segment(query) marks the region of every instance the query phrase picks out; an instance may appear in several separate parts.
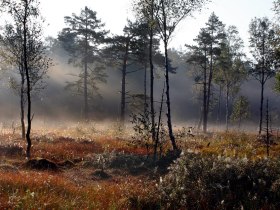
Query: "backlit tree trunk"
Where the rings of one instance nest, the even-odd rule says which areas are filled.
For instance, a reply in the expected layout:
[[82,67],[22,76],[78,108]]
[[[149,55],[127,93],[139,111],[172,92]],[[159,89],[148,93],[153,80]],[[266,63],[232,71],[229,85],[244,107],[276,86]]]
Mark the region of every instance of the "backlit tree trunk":
[[31,148],[32,144],[30,135],[31,133],[32,122],[31,115],[31,93],[30,78],[28,64],[27,45],[27,23],[28,9],[29,3],[28,5],[28,0],[24,0],[24,7],[25,11],[23,21],[23,39],[24,37],[23,44],[23,52],[24,64],[24,68],[26,76],[27,88],[27,129],[26,136],[27,144],[26,155],[29,160],[31,156]]
[[[172,144],[173,150],[178,150],[175,139],[173,132],[172,126],[171,109],[170,94],[169,77],[169,68],[168,57],[167,40],[167,35],[165,34],[164,46],[165,56],[165,66],[166,72],[165,70],[166,88],[166,95],[167,113],[167,121],[169,136]],[[166,24],[164,24],[164,27],[166,27]],[[166,32],[166,29],[165,30]]]
[[122,77],[122,82],[121,99],[121,113],[120,120],[122,124],[123,125],[124,125],[125,119],[126,100],[126,82],[127,68],[128,54],[130,41],[128,37],[127,39],[125,49],[124,59],[123,60]]

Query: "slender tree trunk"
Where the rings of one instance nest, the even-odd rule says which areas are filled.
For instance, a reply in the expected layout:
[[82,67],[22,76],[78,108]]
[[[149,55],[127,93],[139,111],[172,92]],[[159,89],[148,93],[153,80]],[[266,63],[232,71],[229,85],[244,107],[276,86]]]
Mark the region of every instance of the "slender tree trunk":
[[210,108],[210,103],[211,89],[213,74],[213,54],[212,50],[213,52],[212,45],[211,47],[210,63],[210,69],[208,82],[207,97],[207,108],[206,106],[207,111],[207,115],[208,115]]
[[238,128],[240,131],[241,123],[241,116],[239,116]]
[[204,117],[203,112],[203,105],[200,109],[200,113],[199,111],[200,115],[198,125],[198,131],[199,129],[200,131],[201,127],[203,120],[203,115]]
[[221,105],[222,91],[222,87],[223,86],[219,85],[219,92],[218,107],[217,120],[217,124],[220,125],[220,121],[221,109]]
[[208,118],[207,107],[207,90],[206,83],[204,83],[204,89],[203,104],[203,132],[206,133],[207,131]]
[[20,100],[21,116],[21,127],[22,135],[21,133],[22,139],[25,139],[25,128],[24,113],[25,115],[24,110],[24,106],[25,104],[24,99],[25,101],[24,96],[24,82],[25,84],[24,80],[25,82],[24,77],[24,72],[22,72],[24,70],[21,70],[21,84],[20,96]]
[[208,102],[207,98],[210,96],[207,97],[207,61],[206,59],[207,53],[206,49],[205,51],[205,61],[204,72],[203,89],[203,132],[206,133],[207,131],[208,116],[207,109],[207,100]]
[[[156,139],[155,120],[154,100],[154,74],[153,55],[153,35],[154,37],[153,30],[153,26],[151,23],[150,29],[149,40],[150,38],[149,49],[149,55],[150,73],[150,102],[151,120],[151,124],[152,140],[155,144],[155,147],[157,147]],[[151,11],[151,21],[153,24],[154,18],[154,0],[152,0]],[[157,148],[154,149],[157,150]]]
[[162,93],[160,107],[158,120],[157,131],[156,135],[156,139],[154,147],[154,160],[158,159],[157,158],[157,150],[159,143],[159,136],[161,123],[162,119],[161,121],[162,116],[163,104],[163,103],[165,91],[165,82],[164,84],[163,91]]
[[148,107],[147,100],[147,67],[145,63],[144,70],[144,116],[147,112],[147,105]]
[[228,131],[229,123],[229,88],[230,87],[226,86],[226,131]]
[[24,36],[23,45],[24,67],[27,85],[27,124],[28,122],[26,136],[27,144],[26,155],[29,160],[31,156],[31,148],[32,144],[30,135],[31,131],[32,124],[31,113],[31,90],[29,72],[28,64],[27,45],[27,20],[28,6],[28,1],[26,0],[24,0],[25,6],[25,12],[23,22],[23,30]]
[[265,105],[267,105],[266,109],[267,107],[266,118],[266,136],[267,152],[267,157],[269,157],[270,142],[269,129],[269,102],[267,98],[267,104]]
[[125,117],[126,99],[126,84],[127,66],[128,55],[129,45],[130,41],[128,37],[127,39],[125,53],[123,62],[122,75],[122,82],[121,99],[121,112],[120,121],[122,125],[124,125]]
[[[210,103],[211,89],[213,74],[213,47],[211,43],[210,56],[210,69],[208,81],[207,94],[207,98],[206,111],[205,116],[206,114],[206,127],[208,122],[208,118],[210,107]],[[205,130],[204,128],[204,132],[207,132],[207,126]]]
[[88,74],[88,65],[87,61],[85,61],[84,70],[84,119],[87,120],[88,120],[88,86],[87,88],[88,84],[87,82]]
[[208,118],[207,109],[207,89],[206,76],[206,72],[205,74],[205,80],[203,86],[203,132],[206,133],[207,131],[207,123],[208,119],[206,118]]
[[265,40],[263,36],[262,43],[262,54],[263,52],[262,61],[261,78],[261,96],[260,113],[259,129],[259,133],[260,135],[262,131],[263,117],[263,109],[264,93],[265,77],[265,71],[264,73],[265,69],[264,70],[265,66],[265,57],[264,59],[265,51]]
[[86,26],[85,43],[85,47],[84,64],[84,119],[87,120],[88,120],[88,36],[87,32],[88,28],[87,11],[87,7],[85,8],[86,14]]
[[165,54],[165,65],[166,71],[165,75],[166,81],[166,93],[167,115],[167,120],[169,135],[172,145],[174,151],[177,150],[178,150],[175,139],[173,132],[172,126],[171,109],[170,94],[169,77],[169,71],[168,56],[167,45],[167,41],[166,38],[164,42]]
[[[260,114],[259,129],[259,133],[260,135],[262,131],[263,117],[263,109],[264,93],[264,82],[263,80],[265,79],[262,79],[261,86],[261,93],[260,108]],[[264,77],[263,75],[262,77]]]
[[165,71],[166,87],[166,95],[167,113],[167,122],[170,140],[174,151],[178,150],[173,132],[172,125],[171,108],[170,95],[169,76],[169,67],[168,56],[168,52],[167,45],[168,47],[167,28],[166,15],[165,10],[164,3],[165,2],[161,1],[162,10],[163,14],[163,35],[164,41],[163,39],[164,44],[165,62],[165,67],[166,73]]

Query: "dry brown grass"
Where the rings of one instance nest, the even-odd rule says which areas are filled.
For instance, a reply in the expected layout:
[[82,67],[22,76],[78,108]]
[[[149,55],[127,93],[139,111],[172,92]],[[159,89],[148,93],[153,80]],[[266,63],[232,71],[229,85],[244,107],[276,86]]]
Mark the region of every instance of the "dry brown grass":
[[[191,150],[195,152],[214,155],[219,156],[223,156],[244,158],[245,157],[249,159],[254,159],[265,158],[267,155],[266,148],[266,144],[258,140],[257,135],[253,133],[235,132],[218,132],[210,135],[206,135],[200,134],[193,137],[188,137],[180,140],[180,145],[183,150]],[[280,157],[280,139],[274,141],[274,142],[270,147],[270,158],[276,158]]]
[[23,209],[36,209],[40,208],[49,209],[77,209],[125,209],[129,207],[129,199],[132,195],[145,196],[145,191],[152,188],[144,185],[142,181],[134,178],[120,179],[99,182],[89,181],[84,185],[80,185],[68,180],[70,178],[63,174],[55,174],[47,172],[22,171],[19,173],[0,173],[1,178],[0,181],[1,188],[0,195],[1,200],[0,209],[12,209],[16,208]]
[[[145,148],[133,148],[129,146],[125,140],[118,137],[85,134],[81,135],[74,127],[74,131],[67,131],[67,135],[63,136],[61,132],[48,131],[41,135],[40,130],[33,133],[32,157],[39,157],[49,159],[57,163],[62,161],[69,160],[76,163],[75,168],[66,169],[62,169],[58,172],[39,171],[28,169],[23,165],[26,161],[24,157],[25,143],[18,135],[11,134],[7,134],[0,136],[1,143],[0,148],[4,151],[20,150],[24,153],[10,152],[0,153],[0,164],[7,164],[19,170],[11,171],[0,171],[0,209],[37,209],[41,208],[46,209],[128,209],[131,205],[131,198],[144,198],[155,189],[155,182],[148,177],[131,175],[124,171],[105,170],[111,175],[111,178],[106,180],[98,180],[92,175],[97,168],[91,167],[83,167],[83,161],[95,154],[102,154],[104,151],[109,152],[133,153],[138,155],[145,154]],[[68,136],[72,132],[74,136]]]
[[[140,155],[144,157],[146,154],[146,148],[142,147],[132,147],[127,140],[131,137],[127,134],[122,135],[117,131],[106,131],[99,132],[91,128],[72,127],[59,130],[38,130],[34,132],[32,137],[33,141],[32,156],[49,159],[57,163],[66,160],[73,161],[75,164],[74,168],[64,168],[58,172],[38,171],[24,168],[25,159],[24,154],[19,151],[24,151],[26,146],[24,141],[20,139],[19,135],[6,133],[0,136],[0,164],[9,164],[14,167],[18,168],[18,170],[7,172],[0,171],[0,209],[78,209],[144,209],[152,203],[156,203],[158,198],[155,192],[156,188],[157,176],[151,175],[148,168],[147,173],[141,174],[131,174],[123,169],[106,169],[106,172],[110,174],[111,178],[104,180],[95,179],[92,174],[98,169],[94,166],[84,167],[83,163],[85,160],[90,161],[97,154],[116,152],[115,153]],[[211,136],[197,135],[192,138],[188,137],[181,139],[179,145],[184,150],[192,150],[199,153],[217,155],[256,159],[266,157],[266,151],[265,145],[257,141],[255,134],[233,133],[217,133]],[[279,157],[280,153],[280,144],[271,146],[271,157]],[[171,145],[165,145],[165,150],[169,149]]]

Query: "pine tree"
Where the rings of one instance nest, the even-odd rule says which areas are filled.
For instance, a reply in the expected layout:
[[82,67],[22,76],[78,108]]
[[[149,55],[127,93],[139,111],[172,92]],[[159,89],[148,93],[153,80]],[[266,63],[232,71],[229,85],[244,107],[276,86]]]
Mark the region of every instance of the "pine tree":
[[101,52],[101,48],[100,45],[105,42],[105,36],[109,33],[104,28],[105,24],[101,22],[101,20],[97,18],[97,14],[86,6],[81,12],[79,16],[75,14],[65,17],[65,22],[68,27],[64,28],[59,35],[59,39],[61,44],[68,53],[70,57],[69,62],[83,70],[78,76],[79,78],[77,82],[68,84],[68,88],[75,90],[78,94],[82,93],[84,100],[84,106],[83,111],[84,119],[87,120],[89,112],[89,99],[94,99],[94,95],[99,96],[98,91],[98,83],[102,82],[102,83],[106,82],[106,75],[104,71],[105,67],[100,56]]
[[[147,40],[148,31],[147,29],[148,27],[146,23],[128,21],[127,26],[125,26],[123,31],[123,35],[116,35],[108,40],[108,45],[104,51],[104,53],[108,59],[110,64],[115,67],[120,68],[122,74],[121,85],[121,101],[120,120],[123,125],[125,120],[127,99],[127,95],[128,91],[126,89],[127,79],[127,75],[143,69],[145,73],[148,60],[147,52],[148,38]],[[146,85],[144,85],[144,92],[143,97],[145,101],[147,100]],[[131,66],[136,69],[127,69]]]
[[202,120],[203,118],[203,131],[207,133],[208,116],[209,116],[211,100],[212,92],[212,88],[214,76],[218,59],[221,53],[221,45],[224,38],[225,38],[224,25],[214,13],[212,13],[207,23],[206,22],[206,27],[201,29],[198,36],[194,40],[197,44],[193,46],[186,46],[189,48],[191,55],[187,62],[192,64],[198,67],[195,79],[196,83],[202,85],[203,97],[203,110],[202,108],[203,115]]

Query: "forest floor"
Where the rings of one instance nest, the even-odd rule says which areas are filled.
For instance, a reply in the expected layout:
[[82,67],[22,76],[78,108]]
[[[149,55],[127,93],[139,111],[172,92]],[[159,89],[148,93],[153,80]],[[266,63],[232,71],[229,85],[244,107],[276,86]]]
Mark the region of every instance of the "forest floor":
[[[33,160],[29,161],[24,156],[26,144],[19,134],[21,130],[13,129],[2,129],[0,136],[0,209],[157,209],[160,205],[157,189],[158,182],[168,171],[168,166],[173,162],[174,158],[165,156],[170,148],[169,143],[163,144],[163,157],[157,162],[153,161],[151,149],[148,154],[145,146],[134,145],[131,134],[120,132],[117,126],[109,126],[100,130],[93,124],[78,124],[73,126],[44,129],[37,128],[33,130],[32,140],[33,144],[31,152]],[[255,159],[266,157],[266,145],[253,134],[233,132],[225,133],[221,132],[207,135],[198,134],[193,137],[187,135],[186,129],[182,128],[176,131],[179,146],[182,151],[222,156]],[[277,159],[280,155],[280,145],[276,139],[270,147],[270,156]]]

